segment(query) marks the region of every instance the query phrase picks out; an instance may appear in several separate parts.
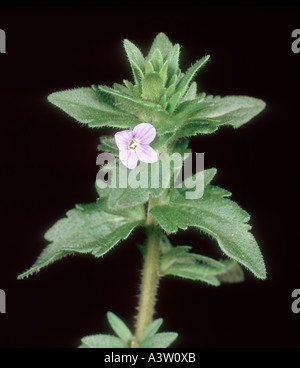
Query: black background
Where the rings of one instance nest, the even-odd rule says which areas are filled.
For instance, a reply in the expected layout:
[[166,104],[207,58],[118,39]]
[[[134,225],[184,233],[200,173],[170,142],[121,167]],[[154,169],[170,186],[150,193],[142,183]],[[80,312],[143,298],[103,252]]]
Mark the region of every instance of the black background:
[[[53,264],[36,275],[21,281],[16,280],[17,276],[31,265],[46,244],[42,234],[75,203],[93,202],[96,198],[94,187],[98,138],[112,130],[92,130],[78,124],[46,101],[47,95],[55,91],[94,84],[112,84],[132,77],[121,42],[125,38],[130,39],[146,53],[155,35],[163,30],[173,42],[183,45],[180,66],[184,70],[201,57],[210,53],[211,60],[196,78],[204,92],[221,95],[242,94],[266,100],[267,108],[255,120],[239,129],[224,128],[213,135],[192,138],[190,145],[196,152],[205,152],[205,168],[218,167],[218,173],[214,183],[234,192],[232,198],[252,215],[251,224],[265,259],[268,273],[267,281],[256,280],[247,270],[245,283],[215,288],[199,283],[170,278],[163,279],[160,285],[156,316],[165,318],[163,330],[179,332],[180,336],[173,346],[189,348],[214,347],[299,347],[300,316],[291,312],[291,292],[300,286],[298,260],[300,254],[298,239],[298,185],[296,180],[298,167],[299,83],[300,55],[291,52],[292,31],[300,27],[300,8],[274,7],[115,7],[1,7],[0,12],[0,28],[5,30],[7,38],[7,54],[0,54],[1,168],[1,219],[0,286],[7,294],[7,314],[0,314],[0,347],[76,347],[83,336],[94,333],[111,333],[104,314],[111,309],[133,327],[142,259],[134,243],[143,241],[145,233],[137,228],[128,240],[117,246],[103,258],[95,259],[89,256],[74,256]],[[193,250],[204,254],[218,257],[222,255],[214,241],[196,232],[187,231],[171,237],[174,244],[193,245]]]

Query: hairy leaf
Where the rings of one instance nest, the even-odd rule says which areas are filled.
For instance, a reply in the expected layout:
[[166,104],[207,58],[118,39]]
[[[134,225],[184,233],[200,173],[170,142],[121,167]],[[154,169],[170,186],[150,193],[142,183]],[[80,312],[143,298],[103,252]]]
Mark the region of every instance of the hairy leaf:
[[197,281],[202,281],[208,284],[215,286],[219,286],[220,282],[215,276],[216,271],[213,271],[208,267],[204,265],[190,264],[182,264],[178,263],[169,268],[164,275],[170,275],[179,276],[179,277]]
[[159,329],[163,322],[163,319],[161,318],[159,319],[157,319],[150,324],[144,331],[139,339],[139,341],[137,342],[141,343],[150,338],[154,336]]
[[155,38],[152,44],[149,52],[147,58],[148,60],[151,59],[154,53],[157,49],[159,50],[163,58],[164,59],[168,57],[173,47],[173,45],[165,34],[161,32]]
[[175,138],[179,138],[193,136],[200,134],[209,134],[213,133],[218,130],[218,126],[211,125],[211,124],[204,121],[199,120],[199,122],[195,122],[186,124],[180,127],[176,131],[174,135]]
[[[186,229],[189,227],[196,227],[215,238],[223,252],[229,257],[239,262],[253,272],[256,277],[263,279],[267,276],[262,256],[253,235],[248,231],[252,228],[247,223],[251,217],[234,202],[224,197],[222,191],[208,184],[204,191],[203,198],[193,200],[187,199],[176,189],[173,190],[174,195],[171,195],[171,200],[169,205],[157,206],[150,211],[155,217],[162,228],[169,233],[173,233],[179,229]],[[224,195],[228,195],[226,191]]]
[[145,73],[146,75],[150,73],[153,73],[154,71],[153,65],[152,65],[151,61],[147,60],[145,63]]
[[100,199],[95,203],[89,204],[77,205],[75,209],[68,211],[66,217],[56,222],[45,234],[45,239],[51,242],[42,252],[33,266],[27,271],[21,274],[18,278],[20,279],[40,270],[43,267],[68,255],[76,253],[82,254],[87,253],[91,253],[96,257],[100,257],[110,250],[114,245],[122,239],[126,239],[133,229],[137,226],[143,223],[143,215],[144,211],[142,207],[138,207],[134,210],[118,212],[108,210],[104,199]]
[[164,87],[165,86],[167,79],[168,63],[168,58],[164,63],[159,71],[159,74],[163,82]]
[[158,49],[156,49],[151,56],[151,60],[150,58],[151,63],[153,66],[155,71],[158,72],[159,72],[162,67],[163,63],[163,59],[161,51]]
[[158,103],[164,90],[163,81],[159,74],[156,72],[152,72],[154,73],[147,74],[143,80],[142,83],[142,97],[146,99],[147,100],[152,101]]
[[170,346],[175,340],[178,336],[178,334],[173,332],[162,332],[164,333],[159,333],[143,341],[139,346],[139,348],[166,348]]
[[217,275],[225,274],[232,265],[232,261],[217,261],[208,257],[193,253],[188,253],[191,247],[187,246],[177,246],[172,248],[160,257],[160,273],[162,276],[173,275],[194,280],[204,281],[209,284],[216,286],[221,285]]
[[122,93],[131,97],[135,97],[134,96],[132,92],[132,88],[127,88],[126,86],[116,83],[114,83],[113,86],[113,88],[121,93]]
[[219,97],[207,96],[205,99],[205,103],[212,105],[206,109],[201,111],[197,114],[197,118],[211,118],[217,120],[222,124],[229,124],[236,128],[241,126],[249,121],[258,114],[265,108],[265,102],[259,99],[251,97],[243,96],[233,96]]
[[182,99],[182,102],[187,101],[193,100],[196,99],[197,95],[197,84],[196,82],[192,82],[190,86],[185,94]]
[[125,342],[118,338],[114,336],[101,334],[96,334],[98,335],[92,335],[84,337],[81,341],[83,343],[78,347],[81,348],[128,348],[129,346]]
[[199,94],[195,99],[191,100],[182,101],[176,109],[176,118],[181,117],[179,118],[184,118],[184,120],[190,119],[200,111],[207,108],[208,105],[204,102],[205,100],[205,94],[203,93],[204,94]]
[[[119,108],[126,112],[130,111],[133,115],[131,127],[132,128],[140,122],[145,121],[145,117],[149,114],[154,116],[158,115],[163,112],[162,107],[158,104],[138,98],[131,97],[123,94],[113,89],[106,86],[97,86],[100,90],[114,97]],[[164,134],[164,127],[156,127],[160,134]],[[155,125],[155,122],[152,123]]]
[[118,337],[126,343],[130,344],[131,341],[133,337],[131,332],[129,329],[121,319],[113,313],[111,312],[107,312],[107,318],[110,324],[110,325]]
[[[168,75],[169,85],[171,85],[173,83],[175,83],[176,77],[176,73],[178,72],[179,68],[179,60],[180,48],[179,44],[177,44],[173,46],[173,47],[170,51],[168,57],[168,62],[169,60],[168,67]],[[174,78],[173,82],[172,80],[172,78]]]
[[191,81],[197,72],[208,60],[210,56],[209,55],[202,58],[197,62],[189,68],[183,77],[178,84],[176,90],[176,92],[180,94],[181,98],[183,96],[187,89]]
[[53,93],[48,96],[48,100],[56,106],[60,108],[65,112],[78,121],[88,125],[91,127],[96,127],[109,126],[121,128],[130,128],[134,123],[134,116],[129,114],[125,114],[112,105],[106,102],[107,100],[101,93],[97,93],[93,88],[78,88],[77,89],[67,90]]
[[142,77],[141,73],[143,73],[145,66],[145,60],[140,50],[130,41],[126,39],[124,41],[124,47],[128,57],[130,64],[132,68],[136,83],[138,83]]
[[157,136],[151,145],[153,149],[158,150],[164,145],[172,139],[173,135],[172,133],[168,133],[166,134],[162,134],[164,135]]
[[182,95],[178,92],[174,94],[173,94],[168,103],[167,108],[168,112],[171,114],[173,113],[177,106],[180,100],[181,96]]

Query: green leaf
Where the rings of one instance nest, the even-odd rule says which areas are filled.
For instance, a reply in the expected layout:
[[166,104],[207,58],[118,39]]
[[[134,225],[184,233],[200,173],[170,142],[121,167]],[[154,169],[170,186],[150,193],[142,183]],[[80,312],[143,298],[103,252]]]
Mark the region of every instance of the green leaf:
[[114,83],[113,86],[113,88],[123,94],[127,95],[131,97],[135,97],[134,96],[132,92],[131,89],[129,89],[125,86],[118,83]]
[[135,62],[132,61],[131,64],[131,66],[134,78],[137,85],[139,85],[142,81],[144,77],[144,73]]
[[203,281],[209,284],[217,286],[220,284],[217,275],[225,273],[228,268],[228,264],[223,262],[217,261],[208,257],[188,252],[192,248],[188,246],[177,246],[172,248],[160,257],[160,273],[162,276],[173,275],[194,280]]
[[163,58],[163,59],[168,58],[169,54],[171,51],[173,47],[173,45],[165,34],[161,32],[155,38],[152,44],[149,52],[147,58],[148,60],[152,58],[152,56],[157,49],[159,50]]
[[178,84],[176,90],[176,92],[180,94],[181,98],[183,96],[187,89],[191,81],[195,75],[198,70],[207,62],[210,56],[209,55],[202,58],[197,62],[189,68],[183,77]]
[[160,99],[159,101],[159,105],[161,105],[163,109],[165,109],[167,105],[167,97],[165,93],[164,93]]
[[[141,114],[149,112],[151,113],[158,110],[158,112],[161,108],[160,105],[156,104],[152,102],[136,98],[133,98],[129,96],[122,94],[115,90],[106,86],[98,86],[99,89],[104,92],[116,98],[117,103],[123,102],[124,103],[119,105],[124,109],[124,108],[128,110],[134,109],[135,112],[139,112]],[[139,121],[134,123],[133,127],[142,121],[136,120]]]
[[[165,133],[174,132],[175,127],[172,118],[168,120],[169,116],[167,112],[158,104],[153,102],[123,94],[113,89],[106,86],[98,86],[97,88],[109,96],[111,96],[115,99],[115,103],[121,111],[122,114],[124,110],[124,116],[120,115],[120,119],[121,123],[123,117],[124,121],[123,125],[125,125],[125,119],[127,124],[125,129],[132,129],[138,124],[142,122],[149,122],[156,128],[158,136]],[[130,117],[128,111],[130,111]],[[121,125],[120,121],[118,125]]]
[[[142,92],[141,89],[141,85],[139,84],[137,84],[133,86],[132,91],[134,95],[136,98],[140,98]],[[122,104],[118,103],[118,106]],[[126,110],[126,106],[124,110],[125,112]]]
[[[176,189],[172,190],[170,205],[157,206],[151,209],[151,212],[163,229],[169,233],[173,233],[179,229],[186,229],[189,227],[195,227],[214,237],[217,241],[222,251],[229,257],[237,261],[254,273],[258,278],[265,279],[266,273],[264,262],[258,246],[253,236],[249,231],[252,228],[247,223],[251,217],[234,202],[228,199],[223,196],[223,192],[210,185],[205,188],[202,198],[193,200],[187,199]],[[176,195],[172,194],[177,191]],[[224,195],[228,195],[226,191]]]
[[213,133],[218,130],[218,126],[214,126],[204,122],[200,121],[200,122],[189,123],[184,125],[180,127],[176,131],[174,135],[174,138],[179,138],[193,136],[200,134],[209,134]]
[[139,346],[139,348],[166,348],[170,346],[178,336],[178,334],[173,332],[166,332],[162,333],[159,333],[143,341]]
[[148,74],[144,77],[144,78],[142,82],[142,97],[147,100],[158,103],[164,91],[163,81],[159,74],[155,72],[152,73]]
[[159,329],[163,322],[163,320],[164,319],[160,318],[152,322],[144,331],[138,341],[139,344],[150,338],[154,336]]
[[145,63],[145,73],[146,75],[150,73],[153,73],[154,71],[153,65],[152,65],[151,61],[147,60]]
[[128,88],[129,91],[133,92],[133,88],[134,86],[131,82],[127,80],[123,80],[124,85]]
[[33,266],[27,271],[18,276],[19,280],[39,270],[47,265],[68,255],[76,253],[82,254],[91,253],[96,257],[100,257],[106,253],[116,244],[122,239],[126,239],[133,229],[137,226],[143,224],[144,210],[141,206],[129,211],[122,211],[118,212],[109,210],[107,208],[105,199],[100,199],[95,203],[89,204],[77,205],[75,209],[68,211],[66,217],[56,222],[45,234],[45,239],[51,242],[42,252]]
[[175,264],[163,275],[172,275],[177,276],[188,279],[197,281],[201,281],[205,282],[210,285],[217,286],[221,285],[219,281],[214,275],[215,272],[211,271],[209,267],[203,266],[204,265],[190,264]]
[[159,72],[162,67],[163,63],[163,58],[160,50],[158,49],[156,49],[151,56],[151,58],[150,60],[153,66],[155,71],[158,72]]
[[175,83],[171,84],[166,90],[166,97],[169,98],[173,95],[175,91],[176,85]]
[[106,102],[104,96],[91,88],[77,88],[79,89],[67,90],[53,93],[48,96],[48,100],[53,104],[61,109],[79,122],[89,125],[91,127],[96,127],[109,126],[121,128],[129,128],[133,125],[132,122],[135,118],[131,114],[126,114]]
[[175,79],[175,83],[177,79],[176,74],[178,72],[179,68],[179,60],[180,48],[179,44],[176,44],[170,51],[168,57],[168,80],[169,85],[173,84],[174,82],[174,77]]
[[259,99],[251,97],[243,96],[233,96],[219,97],[207,96],[205,99],[205,103],[212,105],[206,109],[201,111],[197,114],[197,118],[205,117],[206,118],[211,118],[217,120],[222,124],[229,124],[236,128],[241,126],[246,123],[262,111],[265,107],[265,102]]
[[107,312],[107,318],[110,324],[110,325],[118,337],[126,343],[129,345],[133,337],[131,332],[129,329],[121,319],[113,313],[111,312]]
[[182,102],[187,101],[193,100],[196,99],[197,95],[197,86],[196,82],[192,82],[190,86],[185,94],[182,99]]
[[151,144],[152,148],[156,150],[160,149],[163,145],[167,143],[173,136],[173,134],[171,133],[166,133],[168,134],[159,135],[161,136],[156,136],[155,140]]
[[[120,182],[118,172],[114,173],[117,175],[116,181],[117,187],[110,187],[109,190],[108,207],[111,209],[124,209],[133,207],[147,202],[149,198],[149,194],[150,190],[148,184],[146,188],[134,187],[127,185],[127,187],[120,187],[118,183]],[[142,178],[147,175],[148,169],[148,164],[141,163],[133,170],[127,170],[127,174],[124,174],[128,184],[129,175],[132,177],[136,177],[141,176]],[[121,181],[123,185],[123,178]]]
[[129,346],[125,342],[118,338],[114,336],[102,334],[98,334],[96,335],[92,335],[84,337],[81,341],[83,343],[78,347],[81,348],[128,348]]
[[167,79],[168,63],[168,58],[164,63],[162,67],[159,72],[160,77],[162,78],[163,84],[165,86]]
[[214,128],[222,124],[217,120],[202,117],[202,118],[195,119],[194,116],[200,111],[206,109],[206,105],[203,103],[204,99],[204,94],[198,96],[195,100],[189,101],[185,101],[179,104],[180,100],[180,93],[175,93],[169,101],[167,108],[169,113],[173,115],[162,121],[163,125],[163,133],[165,134],[171,132],[175,133],[174,136],[180,138],[189,135],[193,135],[195,134],[189,124],[194,124],[195,127],[202,130],[204,124],[206,129],[203,129],[203,133],[207,130],[208,126]]
[[172,114],[176,108],[180,100],[181,96],[181,94],[176,92],[177,93],[173,94],[169,101],[168,106],[167,104],[167,109],[170,114]]
[[170,86],[174,84],[176,87],[178,77],[177,74],[173,74],[170,79],[168,83],[169,87]]
[[139,79],[136,72],[138,72],[140,78],[142,77],[141,74],[144,70],[145,66],[145,60],[141,52],[133,43],[126,39],[124,41],[124,47],[126,52],[135,77],[136,83],[138,83]]
[[[204,102],[205,94],[200,94],[196,99],[188,101],[181,102],[176,109],[175,114],[175,120],[178,120],[184,123],[187,122],[192,122],[194,121],[193,117],[198,113],[205,109],[206,109],[207,105]],[[196,119],[204,122],[219,123],[219,122],[220,121],[207,118],[203,118],[201,119]]]

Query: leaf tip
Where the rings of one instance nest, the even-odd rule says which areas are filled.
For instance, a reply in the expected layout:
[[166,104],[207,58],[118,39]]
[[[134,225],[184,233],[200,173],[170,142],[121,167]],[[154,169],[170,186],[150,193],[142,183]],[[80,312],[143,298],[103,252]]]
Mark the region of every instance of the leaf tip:
[[127,46],[131,43],[128,39],[124,39],[123,42],[123,43],[125,50]]
[[258,102],[259,106],[260,104],[260,108],[261,110],[259,111],[263,111],[266,107],[266,102],[264,100],[258,99],[257,98]]
[[17,280],[21,280],[27,278],[35,273],[39,272],[37,271],[39,270],[34,270],[30,269],[22,273],[17,276]]
[[265,280],[267,277],[267,272],[265,266],[264,266],[262,270],[257,274],[257,277],[262,280]]
[[112,317],[114,317],[115,316],[113,312],[109,311],[107,311],[106,316],[108,320]]
[[54,97],[56,93],[56,92],[52,93],[47,96],[47,100],[51,103],[54,104],[55,98]]

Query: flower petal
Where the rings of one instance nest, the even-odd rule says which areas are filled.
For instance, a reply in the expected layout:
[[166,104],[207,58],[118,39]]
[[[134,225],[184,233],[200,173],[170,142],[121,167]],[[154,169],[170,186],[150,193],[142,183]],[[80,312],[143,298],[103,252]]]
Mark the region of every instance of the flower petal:
[[151,143],[154,139],[156,135],[156,130],[153,125],[152,125],[148,123],[143,123],[139,124],[133,129],[134,137],[138,138],[142,144],[147,144]]
[[121,161],[124,165],[130,169],[134,169],[137,165],[137,163],[138,159],[136,154],[134,151],[127,149],[125,150],[121,150],[119,154],[119,157]]
[[146,144],[142,144],[138,150],[136,150],[136,154],[138,159],[143,162],[150,163],[152,163],[157,162],[158,158],[158,156],[156,152],[153,148]]
[[126,130],[118,132],[115,135],[115,140],[117,145],[120,150],[124,150],[127,149],[127,145],[129,144],[132,139],[133,135],[133,131],[129,130]]

